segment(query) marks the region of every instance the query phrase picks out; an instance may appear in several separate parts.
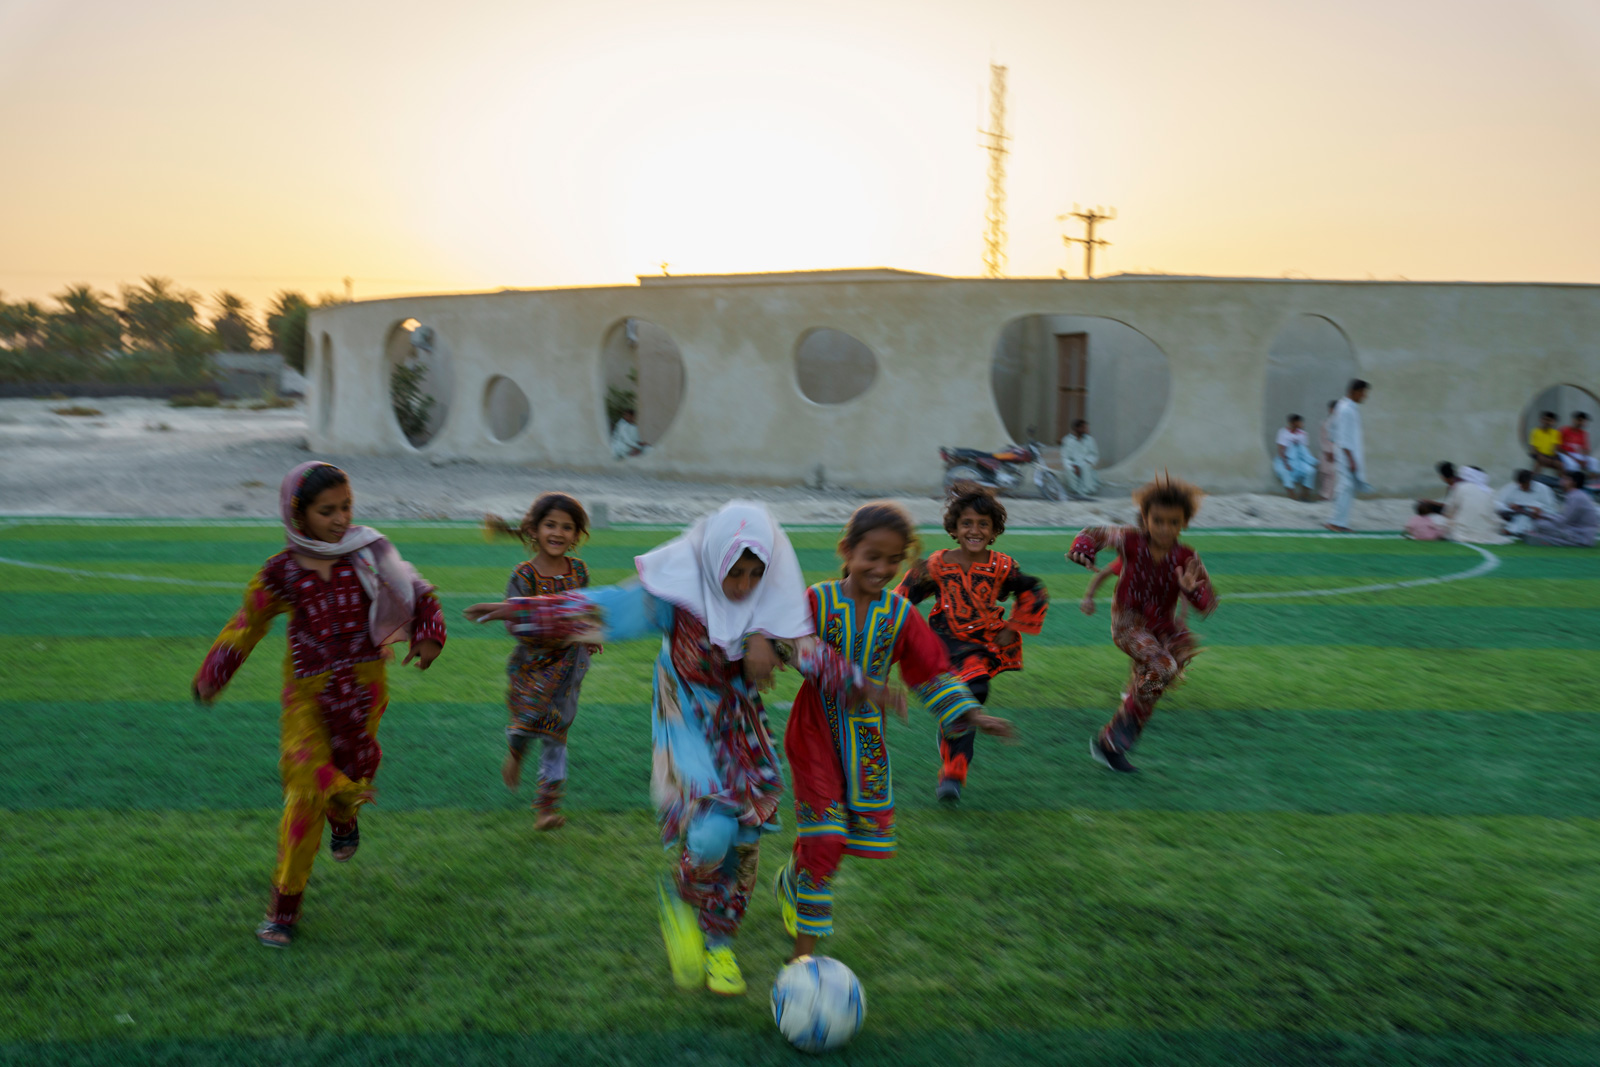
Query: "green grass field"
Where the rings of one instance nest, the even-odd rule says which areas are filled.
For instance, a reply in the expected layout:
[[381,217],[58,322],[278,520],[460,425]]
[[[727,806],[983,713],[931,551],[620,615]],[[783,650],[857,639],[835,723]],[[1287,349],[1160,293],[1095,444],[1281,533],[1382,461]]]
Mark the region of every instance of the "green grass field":
[[[1116,777],[1088,759],[1087,741],[1117,700],[1127,663],[1110,645],[1106,611],[1086,619],[1075,606],[1086,577],[1061,560],[1067,536],[1012,533],[1000,545],[1048,581],[1055,603],[1044,634],[1027,642],[1027,671],[997,681],[991,706],[1019,723],[1020,745],[982,743],[966,801],[955,813],[933,804],[934,733],[925,716],[889,726],[900,809],[901,853],[885,863],[848,860],[838,882],[838,935],[826,948],[860,975],[870,1004],[866,1029],[835,1061],[854,1064],[1593,1064],[1600,1061],[1600,721],[1600,553],[1496,547],[1497,568],[1478,578],[1341,595],[1234,598],[1451,577],[1486,562],[1465,547],[1387,539],[1195,535],[1223,597],[1187,683],[1163,701],[1137,756],[1143,775]],[[654,923],[652,878],[667,866],[648,808],[650,642],[612,646],[595,662],[572,738],[567,828],[538,835],[526,802],[500,786],[505,633],[460,622],[460,607],[498,593],[520,552],[460,524],[381,524],[441,592],[453,624],[451,643],[430,673],[394,669],[377,806],[363,816],[363,850],[348,866],[319,860],[294,948],[268,952],[250,935],[265,903],[278,804],[276,702],[284,643],[281,622],[212,710],[188,701],[188,680],[257,564],[277,549],[270,525],[0,523],[0,1064],[759,1064],[799,1062],[772,1026],[764,992],[789,948],[767,886],[792,837],[772,837],[738,950],[753,992],[738,1002],[674,991]],[[583,553],[599,583],[627,577],[633,555],[670,534],[624,529],[600,532]],[[811,580],[834,576],[831,530],[794,535]]]

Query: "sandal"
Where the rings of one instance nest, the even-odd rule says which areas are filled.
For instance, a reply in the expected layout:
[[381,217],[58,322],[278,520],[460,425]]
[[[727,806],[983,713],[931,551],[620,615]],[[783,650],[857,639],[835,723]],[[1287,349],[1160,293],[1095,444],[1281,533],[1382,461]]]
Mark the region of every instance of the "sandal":
[[268,920],[261,923],[256,930],[256,935],[260,943],[265,946],[271,948],[283,949],[289,947],[293,940],[295,931],[292,925]]
[[[352,858],[358,849],[360,841],[359,827],[354,827],[349,834],[342,834],[334,833],[330,835],[330,848],[335,862],[346,862]],[[341,851],[348,849],[342,856]]]

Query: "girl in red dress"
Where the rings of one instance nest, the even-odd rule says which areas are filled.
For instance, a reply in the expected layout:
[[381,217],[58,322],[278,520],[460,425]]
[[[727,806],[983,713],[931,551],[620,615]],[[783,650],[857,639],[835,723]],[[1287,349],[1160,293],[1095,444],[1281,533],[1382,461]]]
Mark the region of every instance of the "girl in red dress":
[[1112,770],[1129,773],[1138,771],[1126,756],[1138,740],[1161,695],[1178,682],[1196,651],[1194,636],[1174,613],[1180,595],[1204,616],[1214,611],[1218,599],[1197,553],[1178,538],[1198,510],[1203,493],[1193,485],[1164,476],[1136,490],[1134,499],[1140,510],[1139,527],[1089,527],[1079,533],[1066,556],[1069,561],[1094,569],[1096,553],[1107,546],[1115,550],[1122,568],[1113,599],[1112,632],[1114,643],[1132,659],[1130,682],[1117,713],[1091,742],[1091,756]]

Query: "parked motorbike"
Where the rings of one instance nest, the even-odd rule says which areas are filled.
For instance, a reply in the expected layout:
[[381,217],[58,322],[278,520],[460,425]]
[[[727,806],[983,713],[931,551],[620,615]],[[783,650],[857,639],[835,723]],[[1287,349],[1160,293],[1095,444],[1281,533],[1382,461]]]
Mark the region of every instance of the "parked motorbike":
[[1042,457],[1043,446],[1038,441],[1030,441],[1027,447],[1011,444],[996,453],[967,448],[940,447],[940,455],[945,467],[944,483],[947,490],[957,482],[968,481],[1001,492],[1017,491],[1031,481],[1042,498],[1052,501],[1066,500],[1067,494],[1055,472],[1046,465]]

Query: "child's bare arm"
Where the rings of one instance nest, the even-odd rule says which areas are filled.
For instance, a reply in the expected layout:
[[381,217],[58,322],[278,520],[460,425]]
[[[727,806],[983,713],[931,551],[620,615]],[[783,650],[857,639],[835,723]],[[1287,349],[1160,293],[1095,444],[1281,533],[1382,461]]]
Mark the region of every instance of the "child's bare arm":
[[1095,611],[1095,600],[1098,590],[1112,575],[1111,569],[1108,567],[1095,570],[1080,603],[1080,610],[1087,615],[1092,615]]

